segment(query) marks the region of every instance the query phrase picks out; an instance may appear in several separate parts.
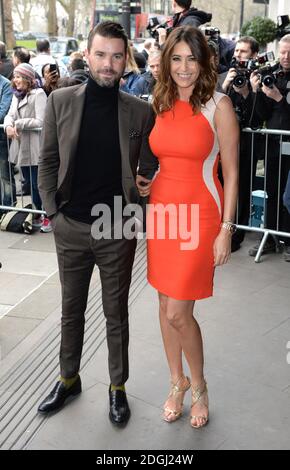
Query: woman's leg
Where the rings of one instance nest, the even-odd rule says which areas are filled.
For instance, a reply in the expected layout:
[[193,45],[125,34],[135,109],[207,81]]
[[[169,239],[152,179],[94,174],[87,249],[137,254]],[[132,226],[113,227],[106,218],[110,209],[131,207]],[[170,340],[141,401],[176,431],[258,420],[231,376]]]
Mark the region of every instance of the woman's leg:
[[172,382],[176,383],[179,378],[183,375],[182,356],[182,350],[178,333],[177,333],[176,329],[171,326],[167,318],[167,312],[168,298],[166,295],[159,293],[159,314],[162,337],[166,355],[169,366],[171,377]]
[[[192,389],[198,389],[203,392],[205,385],[203,373],[203,367],[204,363],[202,338],[200,328],[197,322],[193,316],[194,301],[182,301],[170,298],[167,298],[166,305],[166,316],[163,320],[165,325],[164,330],[171,333],[167,335],[167,348],[170,352],[166,354],[171,364],[170,369],[174,368],[177,363],[177,359],[173,360],[173,355],[178,352],[177,344],[184,353],[190,369],[191,375]],[[208,417],[208,402],[206,393],[204,392],[194,405],[192,415],[196,416],[199,418],[192,418],[192,425],[197,426],[204,424],[204,419],[198,417]],[[179,352],[178,357],[182,356]]]
[[38,166],[34,165],[35,166],[31,166],[31,177],[32,183],[32,196],[33,202],[37,210],[41,210],[42,208],[42,203],[39,192],[38,187]]
[[[181,390],[188,387],[188,381],[184,375],[182,361],[182,350],[178,333],[175,328],[172,327],[167,318],[167,312],[168,298],[166,295],[159,293],[159,313],[161,330],[165,352],[169,366],[172,384],[176,384]],[[184,395],[184,393],[173,393],[171,392],[164,405],[164,414],[163,416],[166,421],[174,421],[177,419],[175,411],[177,413],[182,410],[182,406]]]
[[21,170],[25,181],[29,181],[31,186],[32,192],[31,191],[32,197],[32,201],[34,205],[37,210],[41,210],[42,208],[42,204],[39,193],[37,183],[37,177],[38,167],[36,166],[21,166]]

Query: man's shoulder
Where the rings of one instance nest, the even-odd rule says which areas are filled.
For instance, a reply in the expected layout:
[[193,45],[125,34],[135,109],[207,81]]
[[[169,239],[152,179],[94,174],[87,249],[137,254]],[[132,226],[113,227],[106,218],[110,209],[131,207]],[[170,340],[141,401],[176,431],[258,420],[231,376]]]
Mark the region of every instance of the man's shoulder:
[[53,91],[51,94],[53,101],[59,102],[66,101],[71,99],[72,95],[79,92],[80,93],[85,91],[86,85],[87,84],[77,84],[79,85],[75,85],[58,89]]
[[150,71],[147,71],[143,73],[140,77],[139,82],[143,83],[146,82],[150,82],[151,78],[152,80],[152,75]]
[[42,63],[50,63],[54,61],[53,57],[49,54],[43,53],[39,53],[41,54],[38,54],[34,57],[30,59],[30,63],[33,67],[35,64]]
[[122,91],[120,91],[120,99],[125,102],[129,106],[141,112],[146,112],[146,113],[151,109],[151,105],[147,102],[135,96]]
[[0,73],[0,85],[3,85],[10,86],[10,82],[11,83],[9,79],[8,79],[2,75]]

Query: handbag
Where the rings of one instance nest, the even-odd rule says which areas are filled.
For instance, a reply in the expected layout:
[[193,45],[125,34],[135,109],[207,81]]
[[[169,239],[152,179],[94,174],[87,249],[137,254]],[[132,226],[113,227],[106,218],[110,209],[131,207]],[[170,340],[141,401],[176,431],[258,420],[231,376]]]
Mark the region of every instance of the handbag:
[[[33,215],[30,213],[19,211],[10,211],[4,214],[3,214],[0,220],[0,229],[4,231],[8,231],[18,233],[22,233],[31,234],[33,230],[32,223]],[[32,204],[27,204],[29,205],[24,206],[25,209],[32,209]]]

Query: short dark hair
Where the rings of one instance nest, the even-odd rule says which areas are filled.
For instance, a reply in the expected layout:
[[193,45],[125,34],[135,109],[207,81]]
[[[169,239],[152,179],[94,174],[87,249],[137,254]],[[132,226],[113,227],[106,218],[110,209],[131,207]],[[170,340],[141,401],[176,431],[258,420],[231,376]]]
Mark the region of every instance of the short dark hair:
[[70,65],[71,70],[73,71],[83,69],[85,68],[85,64],[83,59],[75,58],[77,59],[73,59]]
[[[44,72],[46,67],[51,65],[51,63],[47,63],[43,65],[41,70],[41,74],[43,78],[44,76]],[[59,76],[60,76],[60,72],[58,64],[56,62],[56,71],[58,75]]]
[[176,4],[181,7],[185,9],[186,10],[188,10],[191,6],[191,0],[175,0]]
[[146,61],[145,57],[142,53],[136,52],[133,53],[135,61],[140,71],[141,70],[146,68]]
[[250,45],[251,50],[253,54],[259,52],[259,44],[257,40],[254,37],[250,36],[242,36],[237,40],[236,44],[243,42],[244,42]]
[[40,39],[36,40],[36,46],[37,52],[47,52],[50,48],[50,44],[48,39]]
[[92,43],[94,38],[97,34],[103,37],[114,38],[119,38],[123,40],[125,48],[125,53],[127,52],[128,46],[128,37],[124,29],[121,24],[116,22],[110,21],[104,21],[97,24],[90,32],[88,38],[88,42],[87,47],[89,52],[93,44]]
[[25,47],[17,46],[13,48],[13,55],[18,59],[20,63],[29,63],[31,58],[30,55],[29,51]]

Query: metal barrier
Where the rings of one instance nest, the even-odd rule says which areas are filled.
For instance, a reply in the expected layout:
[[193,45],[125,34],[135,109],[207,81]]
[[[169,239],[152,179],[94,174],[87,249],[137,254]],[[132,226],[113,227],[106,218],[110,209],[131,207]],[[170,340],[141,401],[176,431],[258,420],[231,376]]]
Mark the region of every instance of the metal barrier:
[[[23,200],[25,196],[23,193],[22,184],[20,184],[20,195],[16,197],[16,185],[14,173],[14,169],[15,165],[10,162],[9,157],[9,139],[7,138],[7,154],[8,159],[2,159],[0,154],[0,211],[7,211],[24,212],[39,215],[46,215],[45,211],[33,208],[33,186],[32,165],[28,166],[29,170],[30,198],[28,202]],[[41,132],[42,128],[34,128],[32,129],[23,129],[22,132]],[[31,202],[32,208],[27,208],[24,206]],[[4,203],[9,198],[10,204]],[[0,129],[4,128],[3,124],[1,124]]]
[[[264,234],[255,257],[255,262],[259,262],[266,242],[269,236],[290,238],[290,217],[289,213],[289,227],[286,232],[281,225],[281,215],[282,193],[285,188],[284,180],[287,180],[288,173],[290,166],[290,131],[266,129],[253,130],[249,128],[242,129],[244,134],[251,134],[250,175],[249,173],[250,183],[250,189],[249,224],[239,224],[239,220],[237,220],[237,227],[242,230]],[[263,189],[260,194],[263,201],[263,207],[260,227],[252,226],[253,204],[253,190],[255,186],[252,181],[256,175],[256,165],[257,161],[255,153],[255,136],[265,136],[264,143],[264,153],[263,157],[264,163]],[[268,222],[270,208],[276,200],[277,198],[276,210],[276,224]],[[236,213],[239,214],[239,205]],[[270,191],[269,186],[273,186]],[[284,175],[283,171],[288,172]],[[275,192],[272,190],[275,186]]]
[[[280,229],[281,190],[285,190],[281,186],[281,182],[282,158],[288,158],[290,170],[290,131],[266,129],[253,130],[249,128],[244,128],[243,134],[251,134],[249,179],[250,177],[250,193],[248,213],[250,215],[248,223],[240,224],[237,219],[237,227],[241,230],[260,233],[263,235],[257,254],[254,261],[259,263],[262,252],[269,235],[276,237],[290,237],[290,227],[289,232]],[[265,146],[263,158],[264,162],[263,197],[263,208],[262,212],[265,219],[261,221],[260,227],[251,224],[252,218],[253,200],[252,196],[254,187],[253,183],[256,167],[255,144],[255,136],[265,136]],[[268,169],[269,163],[269,143],[272,150],[274,144],[276,156],[270,156],[270,159],[278,158],[278,162],[276,162],[277,172],[277,189],[276,226],[267,227],[267,220],[265,221],[267,214],[267,198],[268,200],[268,208],[271,196],[267,194],[269,173]],[[24,197],[21,187],[21,192],[20,196],[21,206],[7,205],[3,205],[3,196],[4,192],[0,165],[0,180],[1,188],[0,210],[7,211],[20,211],[34,214],[45,215],[45,210],[30,209],[24,207]],[[9,168],[10,196],[12,201],[14,200],[13,189],[13,185],[14,177],[12,164],[8,162]],[[31,203],[33,194],[31,167],[30,168],[30,181]],[[40,132],[42,128],[36,128],[25,131],[35,131]],[[239,204],[238,202],[237,215],[239,212]],[[0,128],[4,128],[1,124]],[[270,176],[275,178],[275,175]]]

